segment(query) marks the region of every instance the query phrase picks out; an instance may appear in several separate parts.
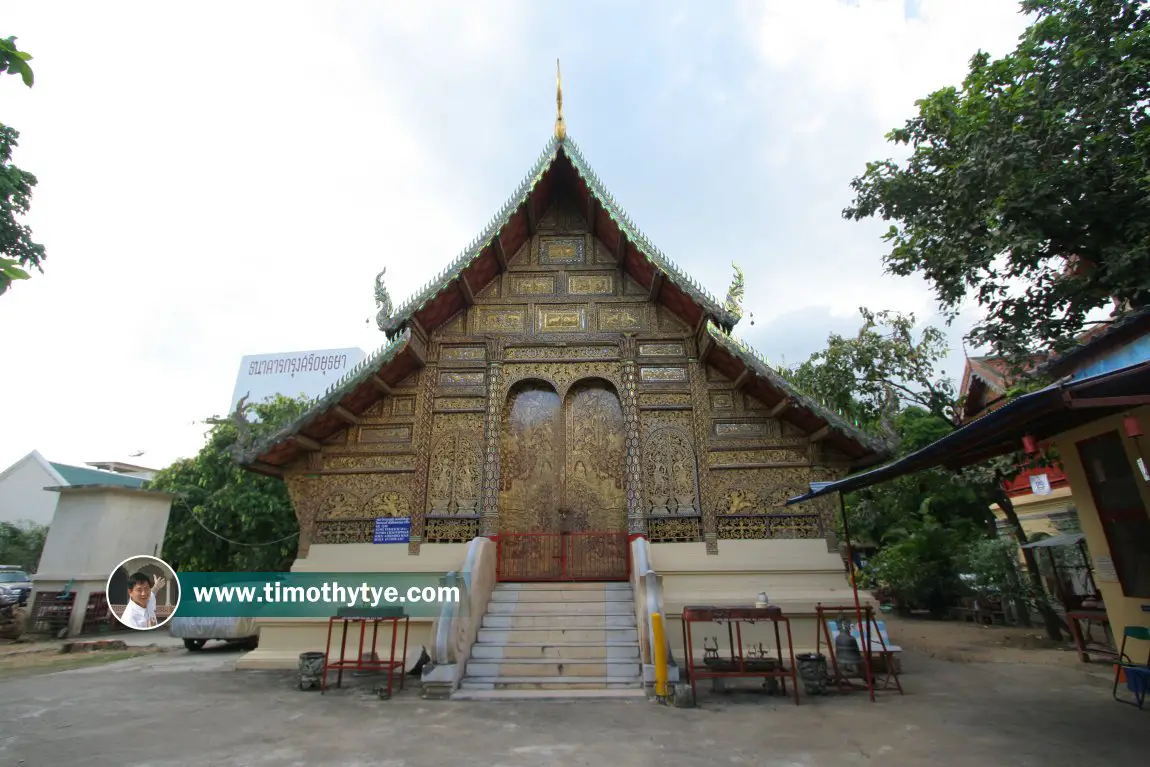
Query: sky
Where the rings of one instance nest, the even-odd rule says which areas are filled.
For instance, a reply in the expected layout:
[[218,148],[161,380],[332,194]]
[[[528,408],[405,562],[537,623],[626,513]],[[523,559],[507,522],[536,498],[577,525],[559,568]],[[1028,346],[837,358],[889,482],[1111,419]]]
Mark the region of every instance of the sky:
[[[126,460],[159,468],[202,447],[206,418],[227,411],[243,355],[354,347],[370,352],[386,341],[374,324],[374,276],[384,267],[397,305],[454,259],[512,193],[553,134],[555,58],[562,59],[565,124],[592,167],[652,242],[721,300],[737,261],[745,272],[748,313],[735,332],[774,362],[794,365],[823,346],[828,334],[856,331],[859,306],[913,312],[924,322],[941,324],[930,288],[922,279],[883,275],[882,221],[845,222],[851,182],[873,160],[899,155],[883,136],[915,113],[914,100],[961,80],[974,52],[1009,53],[1026,24],[1015,0],[769,0],[757,2],[292,2],[104,3],[20,0],[6,3],[3,30],[34,56],[35,86],[29,90],[11,75],[0,80],[0,120],[21,132],[13,162],[39,178],[27,222],[49,254],[43,270],[0,297],[0,387],[7,401],[0,431],[0,469],[34,449],[55,462]],[[952,350],[946,373],[960,377],[970,310],[949,328]]]

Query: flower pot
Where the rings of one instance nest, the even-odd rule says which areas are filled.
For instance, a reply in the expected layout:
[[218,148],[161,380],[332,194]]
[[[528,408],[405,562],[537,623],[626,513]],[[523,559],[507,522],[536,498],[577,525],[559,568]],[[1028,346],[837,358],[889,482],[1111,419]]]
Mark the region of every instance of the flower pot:
[[822,695],[826,693],[828,680],[827,665],[827,660],[824,655],[817,653],[802,653],[796,656],[798,673],[803,682],[806,695]]

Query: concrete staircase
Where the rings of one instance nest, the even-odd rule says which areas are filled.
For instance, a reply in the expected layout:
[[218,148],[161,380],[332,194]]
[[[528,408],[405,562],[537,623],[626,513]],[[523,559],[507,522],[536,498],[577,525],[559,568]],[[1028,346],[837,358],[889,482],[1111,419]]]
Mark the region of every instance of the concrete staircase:
[[626,697],[645,697],[633,593],[629,583],[577,583],[497,583],[473,648],[461,684],[453,699]]

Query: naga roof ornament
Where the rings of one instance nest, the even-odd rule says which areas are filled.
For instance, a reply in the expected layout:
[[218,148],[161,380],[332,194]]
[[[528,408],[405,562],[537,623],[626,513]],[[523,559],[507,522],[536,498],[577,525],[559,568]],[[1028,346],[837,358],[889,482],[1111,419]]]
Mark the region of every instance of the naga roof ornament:
[[384,283],[385,268],[376,276],[375,287],[375,300],[379,310],[377,316],[377,325],[380,330],[385,330],[394,308],[392,302],[390,295]]

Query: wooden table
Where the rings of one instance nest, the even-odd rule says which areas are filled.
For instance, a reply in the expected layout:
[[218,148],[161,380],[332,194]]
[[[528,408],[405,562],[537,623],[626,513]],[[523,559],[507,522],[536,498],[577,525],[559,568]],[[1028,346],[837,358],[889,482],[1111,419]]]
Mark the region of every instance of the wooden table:
[[[682,621],[687,668],[693,695],[697,697],[696,681],[700,679],[749,678],[780,679],[782,694],[786,694],[786,678],[791,680],[795,704],[799,705],[798,679],[790,623],[778,607],[761,608],[750,606],[721,607],[717,606],[687,606],[683,608]],[[692,623],[727,624],[730,653],[727,659],[705,657],[702,666],[696,664],[693,644]],[[743,623],[753,624],[768,621],[772,623],[775,642],[775,657],[746,659],[743,654],[741,627]],[[788,652],[785,661],[782,652],[780,625],[786,626]]]

